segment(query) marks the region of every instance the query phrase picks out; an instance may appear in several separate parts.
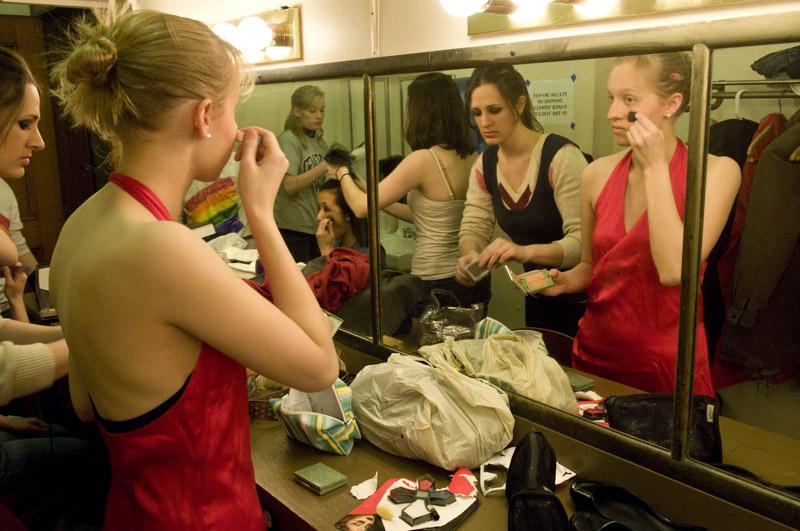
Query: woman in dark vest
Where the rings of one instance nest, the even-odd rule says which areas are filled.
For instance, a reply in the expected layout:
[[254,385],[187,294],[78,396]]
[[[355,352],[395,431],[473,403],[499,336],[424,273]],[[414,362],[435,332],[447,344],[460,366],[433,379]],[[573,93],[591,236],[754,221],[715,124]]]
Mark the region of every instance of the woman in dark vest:
[[[582,172],[587,163],[581,151],[567,139],[554,134],[546,134],[534,116],[524,79],[511,65],[490,64],[477,67],[465,88],[467,105],[484,140],[490,146],[476,160],[471,173],[459,240],[459,257],[456,279],[464,285],[473,285],[465,267],[476,261],[479,267],[488,269],[513,261],[522,263],[525,269],[550,268],[569,269],[581,260],[580,210],[580,185]],[[585,305],[580,296],[568,295],[555,299],[526,296],[526,325],[557,330],[574,336]],[[491,240],[497,223],[510,239],[502,237]]]

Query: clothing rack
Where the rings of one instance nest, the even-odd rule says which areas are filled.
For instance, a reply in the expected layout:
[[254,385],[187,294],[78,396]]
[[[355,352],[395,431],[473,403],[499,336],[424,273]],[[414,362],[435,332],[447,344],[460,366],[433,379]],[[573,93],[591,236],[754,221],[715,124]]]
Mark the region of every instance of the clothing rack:
[[[713,101],[710,107],[711,110],[719,108],[725,99],[760,99],[771,99],[800,98],[800,96],[791,90],[788,85],[796,84],[800,87],[800,80],[796,79],[783,79],[779,80],[769,79],[763,80],[724,80],[712,81],[711,85],[712,89],[711,98]],[[743,88],[738,91],[730,91],[725,88],[730,86],[746,87],[754,86],[759,88]]]

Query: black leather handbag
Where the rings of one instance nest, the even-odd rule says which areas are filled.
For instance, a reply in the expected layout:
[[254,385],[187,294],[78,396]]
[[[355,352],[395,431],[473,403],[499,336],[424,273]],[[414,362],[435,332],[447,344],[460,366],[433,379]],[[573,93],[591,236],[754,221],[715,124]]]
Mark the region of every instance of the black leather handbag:
[[[674,398],[672,394],[636,394],[638,395],[608,396],[605,401],[608,423],[610,427],[639,438],[669,449],[671,445],[673,422],[673,410]],[[719,425],[719,402],[716,398],[695,394],[692,398],[691,424],[689,434],[689,454],[691,458],[708,463],[720,463],[722,459],[722,446]]]

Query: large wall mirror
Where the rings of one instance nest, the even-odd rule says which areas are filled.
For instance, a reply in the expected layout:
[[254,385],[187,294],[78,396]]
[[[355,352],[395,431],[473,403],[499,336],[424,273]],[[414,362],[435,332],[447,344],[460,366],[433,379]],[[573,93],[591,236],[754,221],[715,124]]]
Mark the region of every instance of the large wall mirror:
[[[579,147],[577,158],[565,163],[560,160],[557,178],[568,184],[556,183],[558,189],[573,188],[557,200],[568,204],[557,204],[557,208],[566,213],[559,224],[568,232],[580,228],[580,188],[581,174],[587,159],[596,159],[617,153],[626,148],[616,143],[613,129],[608,117],[609,105],[608,76],[615,63],[613,58],[589,59],[512,65],[525,81],[535,116],[545,133],[564,137]],[[376,128],[380,157],[386,156],[381,165],[387,161],[411,160],[413,150],[407,141],[408,126],[415,118],[409,115],[409,88],[421,74],[424,79],[430,73],[406,73],[376,78],[388,93],[388,105],[376,106],[376,114],[391,126]],[[515,330],[531,327],[559,330],[569,328],[569,324],[541,322],[535,317],[526,318],[526,296],[510,278],[506,267],[497,266],[489,274],[491,293],[486,305],[486,315]],[[381,215],[380,242],[388,250],[400,249],[399,258],[389,265],[400,268],[407,273],[413,272],[412,264],[420,229],[408,221],[393,219],[385,211]],[[385,344],[414,353],[424,340],[420,330],[420,320],[431,303],[430,289],[423,289],[410,326],[398,330],[384,329]],[[571,348],[571,339],[557,333],[546,336],[545,341],[553,357],[568,367]],[[464,98],[464,90],[473,69],[444,70],[440,73],[452,78]],[[623,387],[625,379],[610,377],[603,387],[604,394],[630,394],[630,389]],[[447,175],[456,190],[469,180],[471,164],[467,164],[460,175],[451,171]],[[492,223],[486,236],[490,242],[498,238],[511,239],[496,223]],[[689,117],[685,114],[676,120],[677,135],[686,141]],[[478,152],[487,146],[477,126],[469,129]],[[538,165],[537,157],[545,141],[543,134],[536,142],[531,160],[534,167]],[[513,275],[524,272],[523,264],[516,259],[507,263]],[[526,185],[533,190],[538,184],[536,180],[520,185],[520,189],[511,192],[523,197],[519,190]],[[579,242],[571,252],[579,258],[581,248]],[[488,125],[491,134],[503,125]],[[571,227],[562,221],[567,215],[571,216]],[[671,354],[674,359],[678,347],[676,339]],[[575,297],[580,308],[583,296]],[[379,171],[379,178],[386,179],[387,175]],[[539,172],[531,171],[537,180]],[[631,267],[646,265],[638,262]],[[464,217],[470,213],[468,205]],[[678,320],[676,306],[674,320]],[[661,391],[672,391],[669,386]]]
[[[742,477],[741,467],[754,473],[766,484],[795,485],[800,474],[800,424],[796,415],[783,406],[800,396],[800,383],[790,370],[776,371],[774,364],[745,376],[742,368],[729,364],[717,369],[721,354],[724,341],[724,303],[714,295],[718,289],[717,256],[726,249],[731,228],[728,224],[720,236],[702,286],[705,299],[704,322],[714,381],[723,399],[722,447],[754,449],[771,458],[753,462],[750,458],[738,460],[736,451],[725,453],[725,470]],[[546,132],[564,136],[576,143],[584,153],[595,159],[628,149],[617,144],[608,116],[609,106],[608,76],[615,64],[614,57],[556,62],[513,65],[526,80],[536,116]],[[762,56],[794,46],[790,43],[715,50],[713,56],[710,141],[712,154],[734,156],[735,140],[723,137],[727,128],[740,129],[752,124],[741,163],[747,159],[747,149],[759,122],[773,120],[777,128],[796,113],[800,104],[800,84],[762,82],[766,79],[749,66]],[[376,127],[379,180],[385,179],[392,169],[414,151],[407,141],[409,85],[422,73],[404,73],[376,77]],[[380,242],[387,253],[387,267],[411,274],[417,233],[414,223],[380,212]],[[536,323],[526,323],[524,296],[510,280],[504,268],[495,268],[491,275],[491,295],[486,314],[514,330]],[[420,345],[418,312],[399,329],[384,328],[384,343],[394,348],[413,353]],[[776,329],[787,336],[784,345],[788,350],[798,315],[783,312],[784,323]],[[689,141],[690,112],[686,112],[674,122],[677,138]],[[453,79],[462,90],[473,69],[442,70]],[[421,311],[429,301],[429,290],[423,290],[417,309]],[[511,263],[512,272],[522,273],[521,263]],[[505,236],[498,227],[491,238]],[[615,382],[609,388],[627,392]],[[775,355],[789,365],[788,355]],[[473,132],[476,142],[481,142],[480,134]],[[779,348],[780,338],[769,346]]]
[[[787,366],[797,367],[796,352],[797,316],[790,311],[797,305],[781,298],[767,315],[769,321],[779,320],[776,330],[760,343],[742,340],[741,344],[772,352],[769,365],[758,367],[747,357],[747,370],[729,365],[726,385],[716,385],[723,399],[721,425],[724,464],[729,465],[722,471],[709,465],[671,459],[668,450],[657,451],[612,431],[596,429],[584,422],[515,396],[516,409],[541,425],[674,477],[745,507],[787,522],[792,518],[779,516],[783,508],[797,506],[779,486],[800,484],[800,428],[790,406],[800,394],[800,383]],[[364,90],[361,78],[328,80],[342,91],[342,106],[350,106],[339,118],[348,132],[333,138],[333,97],[327,101],[326,138],[357,151],[368,130],[375,132],[375,181],[381,203],[381,185],[402,165],[412,161],[418,148],[409,144],[408,92],[420,75],[428,75],[439,64],[449,66],[438,71],[454,81],[461,92],[473,69],[460,67],[493,58],[507,62],[516,50],[502,46],[481,48],[467,57],[447,52],[408,56],[408,69],[401,68],[399,59],[366,61],[363,66],[371,82],[372,124],[365,123]],[[527,82],[527,90],[545,132],[567,137],[592,159],[613,155],[621,157],[627,149],[617,143],[609,117],[608,75],[616,63],[614,57],[592,57],[592,50],[576,49],[565,54],[579,59],[513,64]],[[765,36],[765,45],[712,49],[711,94],[709,100],[710,154],[723,154],[729,143],[718,139],[721,130],[740,127],[747,120],[760,124],[768,116],[780,114],[791,121],[799,106],[800,83],[773,83],[749,66],[763,56],[795,46],[793,42],[773,43],[778,38]],[[430,300],[427,288],[403,291],[403,299],[385,285],[385,277],[407,281],[412,275],[420,230],[412,221],[381,210],[378,214],[378,241],[383,257],[381,282],[382,337],[373,340],[390,349],[414,353],[419,349],[418,322]],[[526,328],[525,298],[501,267],[490,273],[491,297],[485,308],[487,314],[512,329]],[[732,355],[720,353],[725,341],[724,316],[710,294],[713,265],[709,264],[702,287],[705,300],[703,319],[708,332],[707,347],[710,358],[732,361]],[[796,201],[784,209],[789,227],[778,235],[794,234],[788,265],[773,275],[775,284],[797,299]],[[276,131],[282,129],[291,90],[304,83],[272,84],[262,90],[281,92],[272,103]],[[704,114],[690,109],[675,121],[675,135],[692,146],[697,144],[690,136],[690,121]],[[604,394],[633,392],[637,386],[624,387],[624,379],[604,378]],[[328,77],[332,72],[356,73],[352,65],[344,63],[320,67],[320,76]],[[756,36],[738,38],[712,32],[711,42],[753,42]],[[627,53],[627,41],[611,46],[600,45],[598,54]],[[414,201],[395,190],[393,199],[401,214]],[[745,473],[738,466],[752,473],[748,490],[728,479]],[[523,47],[529,58],[553,59],[555,55],[542,52],[539,47]],[[387,353],[372,342],[354,343],[381,357]],[[662,45],[670,49],[693,44],[688,37]],[[368,175],[366,164],[357,162],[353,172],[362,177]],[[763,222],[757,241],[763,241],[773,222]],[[647,51],[651,47],[638,40],[630,50]],[[368,326],[371,315],[365,312],[358,327]],[[562,365],[569,363],[569,343],[561,357]],[[481,141],[481,134],[472,130],[473,141]],[[794,38],[780,28],[781,39]],[[745,161],[754,130],[745,145]],[[521,272],[521,264],[511,265],[512,272]],[[277,79],[298,79],[289,73]],[[755,262],[764,271],[765,259]],[[397,311],[387,318],[387,309]],[[336,90],[325,87],[326,95]],[[674,352],[681,350],[675,340]],[[252,105],[253,97],[243,107]]]

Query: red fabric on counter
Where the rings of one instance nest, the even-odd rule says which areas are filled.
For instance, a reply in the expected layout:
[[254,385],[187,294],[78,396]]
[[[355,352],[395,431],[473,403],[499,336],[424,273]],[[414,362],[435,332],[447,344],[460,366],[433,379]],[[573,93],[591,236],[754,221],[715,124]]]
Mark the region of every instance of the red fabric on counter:
[[326,264],[323,269],[310,275],[307,280],[315,296],[322,307],[331,312],[337,311],[345,300],[363,290],[367,284],[370,266],[369,259],[364,253],[348,248],[338,247],[333,249],[327,257]]
[[[333,249],[327,258],[325,266],[319,271],[311,274],[306,279],[321,307],[330,312],[336,312],[346,299],[360,292],[366,287],[369,275],[369,258],[358,250],[342,247],[338,247]],[[273,301],[268,279],[264,278],[262,285],[250,279],[244,281],[269,301]]]

